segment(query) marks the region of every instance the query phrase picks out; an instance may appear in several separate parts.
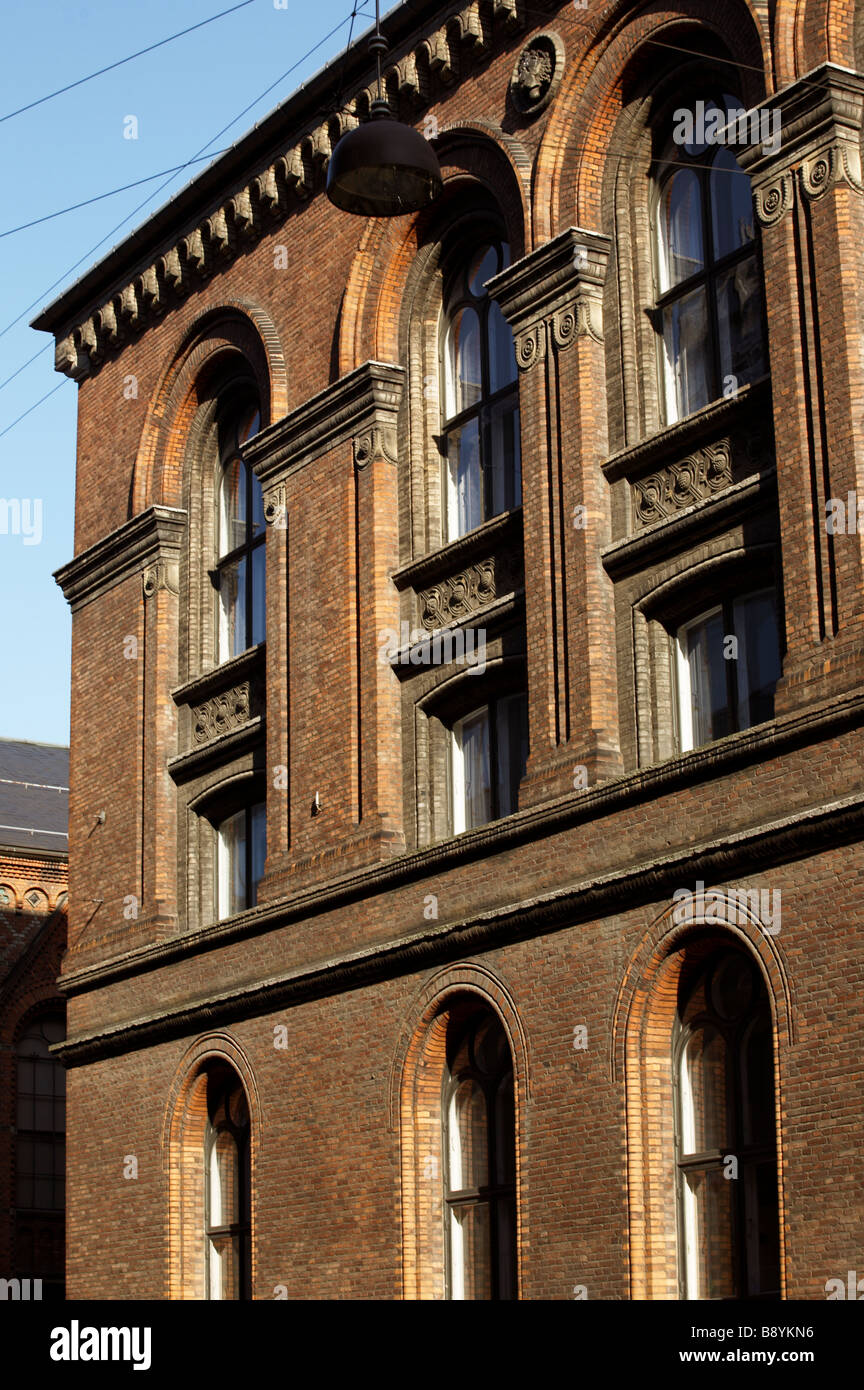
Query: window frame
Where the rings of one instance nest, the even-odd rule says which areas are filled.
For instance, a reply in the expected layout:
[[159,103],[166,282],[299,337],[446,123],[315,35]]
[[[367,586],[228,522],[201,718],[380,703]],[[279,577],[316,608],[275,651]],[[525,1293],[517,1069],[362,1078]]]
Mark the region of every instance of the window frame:
[[[683,1004],[677,1008],[673,1026],[672,1063],[679,1299],[689,1301],[779,1300],[781,1269],[779,1233],[779,1199],[776,1213],[778,1288],[752,1292],[754,1232],[748,1230],[747,1208],[756,1171],[773,1159],[776,1185],[778,1151],[775,1113],[770,1116],[772,1140],[745,1144],[744,1107],[747,1086],[741,1052],[744,1042],[756,1023],[767,1019],[772,1041],[771,1089],[776,1111],[776,1081],[773,1068],[775,1048],[770,1004],[764,980],[755,962],[743,951],[725,947],[712,953],[690,981]],[[686,1177],[689,1172],[722,1172],[729,1154],[738,1159],[738,1176],[731,1181],[732,1228],[729,1235],[736,1292],[728,1297],[703,1298],[690,1292],[690,1250],[694,1233],[691,1215],[696,1201],[689,1194]],[[715,1028],[725,1040],[726,1132],[732,1136],[726,1145],[683,1154],[684,1105],[683,1066],[689,1041],[707,1026]],[[752,1000],[737,1019],[724,1020],[711,999],[711,990],[717,974],[733,957],[745,960],[756,984]],[[705,990],[705,1007],[685,1023],[681,1015],[700,986]]]
[[[251,1296],[251,1125],[245,1091],[239,1077],[233,1087],[228,1074],[219,1080],[218,1099],[209,1106],[204,1133],[204,1209],[203,1213],[204,1235],[204,1289],[206,1301],[247,1301]],[[211,1226],[211,1164],[219,1136],[229,1132],[235,1146],[237,1173],[237,1207],[239,1220],[218,1226]],[[236,1299],[214,1298],[212,1292],[213,1269],[212,1260],[214,1237],[228,1238],[237,1243],[238,1289]],[[246,1124],[240,1127],[231,1120],[229,1108],[230,1097],[238,1091],[242,1094],[246,1113]],[[224,1118],[217,1123],[212,1119],[211,1110],[219,1111],[220,1107],[226,1112]]]
[[[263,825],[263,845],[262,878],[267,852],[267,816],[266,799],[246,802],[230,810],[215,823],[214,890],[216,921],[223,921],[241,912],[247,911],[257,905],[257,889],[261,878],[254,878],[253,871],[255,852],[253,831],[256,813],[260,812],[260,821]],[[227,894],[232,895],[233,864],[223,832],[226,826],[240,816],[244,818],[243,856],[244,881],[246,886],[246,902],[241,906],[231,906],[230,910],[223,912],[223,883],[227,883]],[[223,854],[228,864],[223,863]]]
[[[448,728],[449,744],[448,760],[450,824],[451,834],[458,835],[493,823],[518,810],[518,789],[524,774],[524,764],[517,780],[511,767],[509,749],[507,756],[511,797],[515,804],[511,810],[502,812],[500,808],[499,773],[501,769],[499,752],[500,736],[500,706],[521,704],[521,731],[524,735],[525,762],[530,752],[527,695],[526,691],[516,690],[490,695],[484,703],[471,709],[454,719]],[[457,730],[485,711],[487,717],[489,752],[489,793],[490,817],[473,825],[467,825],[466,780],[464,774],[464,752],[457,737]],[[462,786],[461,814],[457,814],[457,787]],[[514,731],[511,724],[507,729],[507,743],[512,744]],[[461,754],[461,770],[456,771]]]
[[[754,723],[740,724],[738,710],[741,694],[739,688],[742,634],[736,632],[734,618],[736,604],[768,595],[772,598],[778,667],[777,685],[781,677],[783,653],[781,642],[779,600],[776,586],[767,585],[755,590],[725,593],[719,602],[677,625],[671,634],[674,676],[673,718],[678,751],[682,754],[703,748],[720,738],[758,726]],[[726,734],[718,735],[698,743],[694,742],[691,681],[689,660],[684,643],[687,633],[706,622],[717,613],[721,614],[724,641],[733,635],[739,643],[739,655],[733,659],[724,659],[724,674],[731,727]],[[752,692],[749,683],[744,697],[749,701]]]
[[[445,1299],[449,1301],[472,1301],[465,1298],[463,1266],[461,1296],[454,1295],[455,1276],[453,1231],[456,1209],[487,1206],[489,1213],[488,1244],[490,1301],[501,1301],[502,1274],[499,1225],[501,1208],[509,1203],[512,1214],[511,1244],[512,1258],[509,1273],[514,1300],[517,1296],[518,1277],[516,1169],[515,1072],[509,1042],[501,1021],[490,1008],[473,1012],[463,1024],[452,1047],[453,1054],[457,1057],[467,1042],[469,1054],[468,1064],[454,1072],[448,1059],[443,1071],[441,1091],[441,1161],[444,1227],[444,1255]],[[454,1103],[460,1087],[468,1079],[479,1086],[484,1096],[486,1125],[486,1153],[488,1184],[456,1189],[450,1187],[450,1162]],[[505,1182],[492,1181],[498,1170],[498,1120],[499,1090],[509,1074],[513,1105],[512,1152],[512,1180]],[[507,1064],[487,1076],[476,1063],[474,1046],[479,1029],[488,1021],[501,1032]]]
[[[13,1129],[15,1162],[13,1210],[30,1216],[62,1214],[65,1210],[66,1142],[66,1096],[65,1069],[59,1059],[49,1053],[47,1057],[39,1053],[23,1054],[21,1048],[37,1028],[43,1029],[43,1041],[50,1047],[51,1040],[44,1035],[45,1023],[60,1024],[63,1039],[66,1035],[66,1024],[62,1013],[55,1008],[40,1012],[30,1018],[15,1044],[15,1120]],[[37,1127],[35,1106],[38,1098],[46,1099],[38,1090],[23,1091],[21,1084],[21,1064],[31,1065],[34,1088],[36,1084],[35,1064],[39,1061],[46,1062],[52,1067],[51,1129]],[[33,1160],[26,1176],[30,1186],[33,1201],[24,1205],[19,1199],[21,1178],[21,1143],[31,1144]],[[38,1171],[37,1148],[39,1144],[51,1145],[52,1170],[50,1175]],[[37,1184],[50,1180],[52,1188],[52,1204],[48,1206],[36,1204]],[[25,1128],[19,1124],[21,1102],[24,1097],[31,1099],[33,1107],[33,1125]],[[56,1128],[58,1105],[62,1106],[63,1129]],[[58,1093],[54,1084],[59,1076],[63,1079],[62,1091]],[[57,1170],[58,1152],[61,1160],[62,1177],[58,1179]],[[62,1201],[56,1202],[58,1183],[62,1194]]]
[[[486,227],[463,229],[458,245],[449,247],[443,259],[442,289],[437,330],[439,391],[439,416],[437,441],[441,458],[441,545],[445,546],[459,540],[498,516],[520,508],[522,496],[521,411],[518,373],[512,332],[507,325],[513,347],[514,374],[511,381],[491,392],[491,355],[489,349],[489,319],[497,303],[485,291],[478,297],[470,290],[470,271],[485,248],[497,250],[497,267],[488,280],[510,264],[510,246],[504,234]],[[476,313],[478,322],[481,376],[479,400],[450,416],[450,339],[453,326],[459,314],[468,307]],[[458,531],[458,499],[451,475],[449,437],[477,420],[478,457],[482,489],[481,519],[473,526]],[[513,404],[514,434],[517,450],[513,473],[507,480],[507,488],[513,497],[512,505],[494,511],[493,420],[497,412],[511,400]],[[463,279],[462,293],[458,291],[459,276]]]
[[[719,320],[717,305],[717,282],[730,270],[752,256],[759,287],[762,370],[749,385],[765,379],[769,374],[767,321],[761,237],[754,204],[752,240],[715,259],[711,192],[715,156],[724,150],[735,152],[734,145],[708,145],[699,152],[688,154],[685,146],[674,144],[670,134],[666,139],[660,156],[654,160],[650,209],[651,223],[653,305],[651,317],[655,330],[659,391],[663,428],[671,428],[724,397]],[[676,401],[674,411],[669,401],[675,394],[675,383],[666,353],[664,328],[666,309],[701,288],[705,290],[707,329],[705,358],[708,399],[694,410],[679,410]],[[666,290],[662,290],[664,257],[669,254],[663,205],[666,188],[683,169],[692,169],[699,181],[703,267]],[[705,86],[699,99],[695,93],[677,105],[686,106],[698,99],[713,103],[728,113],[727,97],[744,110],[743,101],[712,83]]]
[[[266,527],[260,481],[242,457],[242,446],[261,431],[261,407],[250,395],[230,398],[221,404],[216,423],[218,458],[215,494],[216,512],[214,532],[215,537],[216,561],[209,573],[215,593],[215,617],[214,648],[217,666],[223,665],[266,641]],[[223,577],[245,560],[247,578],[243,617],[244,631],[247,638],[254,636],[255,605],[257,590],[254,573],[255,551],[264,550],[263,575],[261,580],[263,607],[263,632],[256,641],[249,641],[239,652],[227,651],[228,635],[226,630],[223,646],[223,627],[227,627],[227,614],[222,602]],[[228,470],[236,460],[243,467],[245,478],[245,532],[243,542],[229,549],[222,551],[225,522],[225,483]],[[260,527],[256,533],[256,516],[260,511]]]

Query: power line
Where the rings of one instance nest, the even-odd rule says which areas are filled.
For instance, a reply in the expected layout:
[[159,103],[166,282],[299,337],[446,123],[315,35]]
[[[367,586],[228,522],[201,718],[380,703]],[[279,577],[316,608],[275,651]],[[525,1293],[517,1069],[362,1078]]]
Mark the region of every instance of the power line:
[[51,100],[92,80],[203,27],[219,19],[235,12],[251,4],[254,0],[242,0],[238,4],[146,47],[122,59],[118,60],[4,115],[0,116],[0,124],[17,116]]
[[[188,167],[201,157],[208,148],[223,135],[287,77],[300,66],[350,20],[352,24],[357,13],[363,13],[354,0],[352,11],[260,94],[177,170],[178,172]],[[43,303],[46,296],[61,283],[65,282],[76,269],[119,231],[165,188],[172,178],[173,173],[164,183],[135,208],[118,224],[87,251],[70,267],[0,331],[0,339],[34,308]],[[1,439],[24,418],[39,407],[65,383],[65,378],[0,432]],[[0,384],[0,390],[17,377],[21,371],[51,346],[50,341]],[[218,157],[211,154],[210,158]]]
[[40,406],[66,384],[68,378],[64,378],[55,386],[42,397],[27,409],[0,432],[0,439],[8,433],[22,420]]
[[[7,237],[84,207],[155,180],[181,171],[197,160],[193,158],[185,163],[137,180],[131,183],[94,196],[7,230],[0,232],[0,239]],[[221,150],[212,155],[201,155],[199,159],[218,158],[226,150]]]
[[[106,234],[65,271],[34,300],[0,331],[0,339],[33,309],[42,304],[46,296],[59,285],[65,282],[71,274],[108,240],[124,227],[130,220],[160,193],[170,179],[138,205],[118,224]],[[349,14],[262,93],[219,132],[215,135],[179,168],[181,170],[189,166],[260,101],[287,76],[303,63],[350,20]]]

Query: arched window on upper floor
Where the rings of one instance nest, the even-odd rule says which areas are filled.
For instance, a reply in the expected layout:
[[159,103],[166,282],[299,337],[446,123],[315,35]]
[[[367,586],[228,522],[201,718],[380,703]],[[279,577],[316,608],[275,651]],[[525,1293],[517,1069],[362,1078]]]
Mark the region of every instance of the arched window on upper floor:
[[241,457],[241,447],[257,433],[260,427],[260,415],[255,403],[234,398],[221,410],[217,428],[219,454],[218,519],[217,533],[218,559],[212,578],[218,594],[217,649],[219,663],[226,662],[265,639],[265,542],[266,530],[260,482]]
[[674,125],[661,157],[656,178],[655,231],[655,326],[658,332],[666,423],[670,425],[762,376],[767,372],[761,271],[750,182],[734,155],[734,144],[742,128],[743,106],[735,96],[718,92],[676,110]]
[[510,264],[508,243],[477,235],[449,248],[445,258],[443,311],[441,320],[442,402],[441,448],[444,454],[443,513],[445,540],[455,540],[498,514],[521,506],[521,473],[517,369],[512,333],[497,303],[487,295],[484,284]]

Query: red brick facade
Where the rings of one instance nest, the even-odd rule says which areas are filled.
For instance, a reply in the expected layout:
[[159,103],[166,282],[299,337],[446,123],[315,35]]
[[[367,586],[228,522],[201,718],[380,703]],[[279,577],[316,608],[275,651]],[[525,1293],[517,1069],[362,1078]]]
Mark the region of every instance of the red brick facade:
[[[862,1260],[862,1196],[857,1161],[864,1096],[861,1056],[864,693],[862,531],[827,532],[825,504],[864,486],[863,195],[860,164],[864,39],[850,0],[716,6],[693,0],[677,9],[540,0],[445,1],[399,8],[389,20],[388,91],[402,118],[433,135],[446,186],[440,203],[418,216],[372,221],[337,212],[323,192],[330,145],[368,109],[369,60],[359,47],[346,62],[343,115],[321,123],[336,78],[325,72],[39,319],[58,339],[58,367],[80,380],[75,559],[58,575],[73,609],[69,948],[61,982],[69,998],[68,1287],[73,1298],[200,1297],[206,1059],[224,1058],[242,1080],[251,1117],[251,1283],[254,1298],[442,1298],[439,1100],[450,1015],[483,1005],[503,1026],[513,1060],[519,1297],[653,1300],[682,1295],[681,1219],[676,1203],[673,1037],[687,975],[710,950],[741,950],[760,973],[771,1014],[780,1284],[784,1298],[819,1299]],[[663,123],[683,90],[708,90],[719,74],[746,106],[782,112],[781,147],[735,151],[753,181],[766,326],[766,371],[670,424],[664,416],[652,258]],[[512,263],[488,284],[515,335],[521,432],[522,505],[455,540],[442,542],[437,337],[442,288],[469,237],[509,242]],[[669,637],[716,600],[771,585],[778,601],[783,665],[772,717],[687,750],[676,722]],[[218,408],[230,392],[260,402],[262,430],[242,451],[264,488],[267,641],[220,663],[213,628]],[[516,812],[456,836],[447,825],[448,731],[475,704],[526,691],[530,753]],[[266,801],[267,860],[255,907],[216,919],[217,826],[234,807]],[[468,616],[486,630],[484,675],[381,660],[382,633],[459,624]],[[550,100],[534,107],[515,76],[525,46],[554,30]],[[735,892],[770,894],[782,894],[782,923],[736,906]],[[676,920],[674,892],[696,894],[689,922]]]

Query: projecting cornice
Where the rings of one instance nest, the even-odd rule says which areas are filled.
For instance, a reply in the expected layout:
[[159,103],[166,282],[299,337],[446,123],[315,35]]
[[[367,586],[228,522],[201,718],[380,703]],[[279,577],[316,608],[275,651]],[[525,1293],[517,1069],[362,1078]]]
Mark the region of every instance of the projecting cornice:
[[260,479],[265,497],[265,515],[268,521],[273,521],[280,505],[275,491],[286,474],[317,458],[338,444],[353,440],[356,466],[362,468],[379,454],[395,464],[397,455],[396,418],[402,396],[405,372],[401,366],[368,361],[324,390],[258,435],[243,448],[243,455]]
[[187,511],[161,506],[153,506],[127,522],[55,572],[54,577],[74,612],[134,574],[143,574],[145,598],[163,584],[172,585],[171,572],[179,562],[179,551],[185,534]]
[[[308,120],[309,107],[318,115],[332,98],[333,76],[327,69],[217,163],[33,322],[34,327],[55,333],[55,369],[80,382],[108,356],[220,270],[324,188],[330,153],[342,135],[367,118],[376,91],[364,50],[355,53],[353,66],[369,78],[328,118]],[[540,12],[557,10],[564,0],[471,0],[447,5],[427,3],[430,21],[424,27],[418,4],[387,17],[382,27],[393,45],[393,57],[384,74],[388,95],[405,119],[414,120],[460,78],[501,49]],[[121,276],[120,266],[130,262],[137,242],[154,242],[154,251]],[[194,207],[198,188],[203,204],[178,229],[172,205]],[[301,131],[280,151],[276,119]],[[271,134],[267,156],[262,160],[259,145]],[[220,167],[230,191],[218,187]],[[118,277],[111,286],[109,276],[116,261]],[[158,239],[170,218],[171,234]],[[231,172],[239,166],[240,177],[234,182]],[[349,68],[342,68],[350,92]]]
[[586,334],[598,341],[602,341],[602,297],[612,240],[604,234],[571,227],[497,275],[486,284],[489,294],[498,302],[514,333],[517,363],[521,370],[527,370],[544,357],[548,331],[556,348],[564,349],[578,336]]

